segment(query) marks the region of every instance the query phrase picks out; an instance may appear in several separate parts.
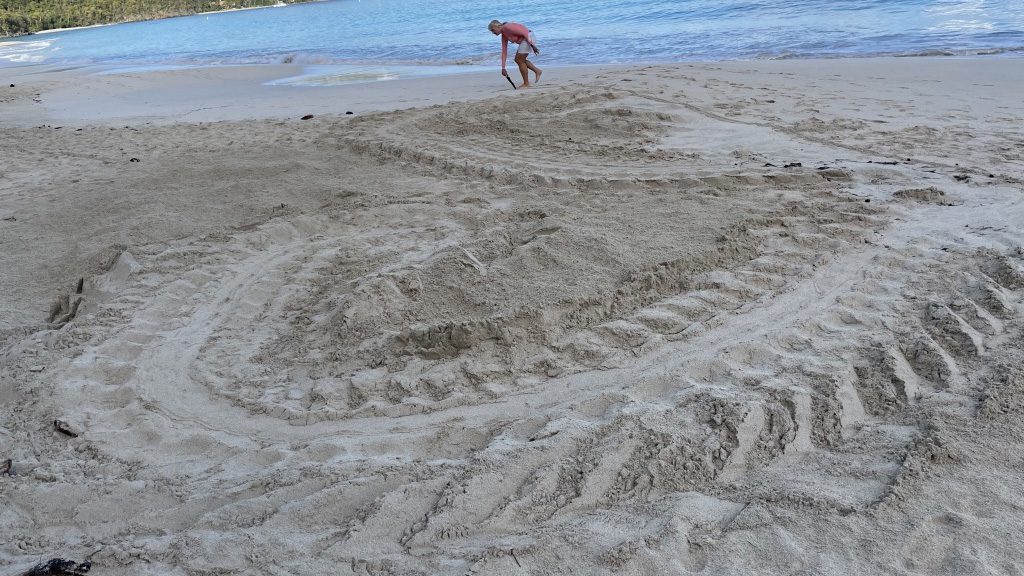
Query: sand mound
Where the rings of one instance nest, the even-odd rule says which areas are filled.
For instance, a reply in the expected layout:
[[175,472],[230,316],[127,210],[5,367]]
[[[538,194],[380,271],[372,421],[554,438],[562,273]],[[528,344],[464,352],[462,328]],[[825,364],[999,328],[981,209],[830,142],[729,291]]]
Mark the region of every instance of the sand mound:
[[899,190],[893,193],[893,197],[902,200],[911,200],[921,202],[945,204],[947,201],[945,192],[934,187],[928,187],[926,188],[915,188]]

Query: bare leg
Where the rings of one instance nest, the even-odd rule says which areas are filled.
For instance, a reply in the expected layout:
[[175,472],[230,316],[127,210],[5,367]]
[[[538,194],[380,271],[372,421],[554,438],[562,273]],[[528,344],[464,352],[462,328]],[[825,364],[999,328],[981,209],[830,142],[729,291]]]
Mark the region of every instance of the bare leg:
[[528,69],[534,72],[535,76],[535,83],[539,82],[540,77],[542,72],[542,70],[534,65],[530,60],[526,60],[526,65]]
[[515,61],[518,64],[523,80],[522,88],[526,88],[530,87],[528,76],[528,65],[529,65],[526,54],[516,54]]

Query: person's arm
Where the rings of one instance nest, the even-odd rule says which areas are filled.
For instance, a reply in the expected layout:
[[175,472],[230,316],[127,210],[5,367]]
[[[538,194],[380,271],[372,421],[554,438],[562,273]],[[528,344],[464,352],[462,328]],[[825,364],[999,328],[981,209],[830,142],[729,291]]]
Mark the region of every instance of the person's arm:
[[499,34],[500,39],[502,44],[501,65],[502,74],[507,76],[506,66],[507,54],[507,47],[508,43],[505,38],[503,34]]

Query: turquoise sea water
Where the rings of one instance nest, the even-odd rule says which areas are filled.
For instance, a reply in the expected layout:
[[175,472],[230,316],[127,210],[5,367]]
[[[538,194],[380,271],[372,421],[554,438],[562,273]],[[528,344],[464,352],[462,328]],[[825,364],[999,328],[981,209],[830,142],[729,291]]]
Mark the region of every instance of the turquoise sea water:
[[32,64],[130,66],[179,66],[294,62],[327,69],[340,66],[368,79],[384,79],[395,70],[442,66],[446,69],[497,64],[500,45],[485,27],[492,18],[522,22],[535,32],[546,64],[662,62],[729,59],[946,54],[1024,54],[1024,0],[803,0],[742,2],[734,0],[546,0],[498,5],[484,0],[331,0],[323,2],[211,14],[48,33],[0,41],[0,67]]

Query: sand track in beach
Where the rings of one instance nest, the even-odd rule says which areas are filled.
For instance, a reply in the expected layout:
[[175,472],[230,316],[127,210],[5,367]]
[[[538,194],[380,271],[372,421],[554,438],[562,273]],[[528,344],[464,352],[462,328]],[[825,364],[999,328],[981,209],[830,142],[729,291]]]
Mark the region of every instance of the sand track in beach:
[[[512,573],[526,566],[550,573],[824,571],[836,561],[876,573],[894,565],[938,571],[1018,553],[1016,541],[984,537],[1013,527],[1013,494],[998,486],[1014,474],[1013,440],[1021,408],[1024,282],[1021,191],[1000,183],[957,180],[953,171],[840,159],[851,150],[792,138],[787,126],[752,126],[748,144],[772,133],[776,144],[752,154],[718,146],[698,159],[686,155],[679,123],[701,115],[704,139],[726,138],[745,125],[670,104],[659,110],[657,89],[608,98],[604,87],[588,86],[522,98],[393,113],[305,128],[272,122],[143,128],[127,137],[160,149],[162,162],[130,182],[150,194],[189,159],[195,183],[214,177],[228,147],[264,148],[217,185],[221,227],[209,209],[190,212],[189,230],[166,223],[161,241],[134,240],[101,274],[85,274],[85,309],[67,326],[8,336],[4,351],[3,444],[13,446],[15,476],[3,478],[5,561],[20,567],[57,549],[92,559],[110,573],[309,572],[396,574]],[[511,131],[512,146],[490,127],[503,118],[518,122],[535,112],[549,121]],[[798,152],[829,163],[787,169],[763,163]],[[127,219],[142,207],[127,197],[112,212]],[[69,422],[78,438],[53,433],[56,418]],[[935,492],[956,495],[956,507],[931,498]],[[172,150],[199,134],[206,139],[189,150]],[[576,133],[586,145],[554,139]],[[675,148],[663,156],[632,151]],[[182,207],[157,193],[169,212]],[[505,157],[503,170],[479,177]],[[988,501],[970,499],[980,484]]]
[[[374,388],[364,374],[348,382],[300,358],[292,367],[258,349],[291,329],[274,320],[339,247],[324,218],[269,223],[205,247],[192,243],[136,260],[129,282],[105,306],[120,313],[72,329],[92,334],[77,360],[60,376],[82,404],[65,416],[83,422],[104,466],[141,460],[140,474],[184,495],[224,491],[224,462],[249,470],[273,487],[227,497],[197,518],[182,510],[151,512],[154,527],[180,517],[184,533],[234,525],[259,541],[273,533],[267,522],[302,528],[321,558],[347,559],[404,570],[418,565],[407,552],[501,572],[513,547],[522,562],[569,549],[585,533],[591,544],[572,553],[599,558],[598,569],[629,565],[643,549],[659,550],[660,542],[703,532],[728,543],[732,521],[743,525],[749,506],[800,505],[850,515],[897,504],[920,473],[920,462],[947,459],[944,417],[975,418],[1001,406],[978,378],[989,371],[983,358],[1003,357],[1008,340],[1019,339],[1024,263],[1019,253],[952,248],[944,234],[877,236],[866,226],[873,243],[818,249],[800,242],[800,217],[764,231],[774,238],[757,258],[709,272],[705,284],[569,334],[575,346],[550,346],[554,358],[585,341],[603,360],[588,366],[578,355],[558,376],[506,365],[447,390],[443,374],[464,374],[466,363],[488,363],[488,341],[471,341],[454,356],[411,362],[400,370],[382,369],[387,385]],[[672,527],[656,521],[623,542],[601,531],[638,514],[661,518],[667,508],[690,524]],[[172,538],[170,550],[148,539],[143,557],[155,562],[181,561]],[[161,461],[177,461],[178,477],[197,484],[187,489],[158,471]],[[330,400],[344,387],[365,387],[359,404],[347,394],[333,407]],[[312,483],[285,473],[302,461]],[[224,544],[205,543],[205,558],[235,540],[225,534]],[[343,480],[355,472],[378,480],[366,485]],[[313,518],[349,517],[346,529]],[[281,497],[293,500],[285,517],[275,510]],[[686,553],[698,565],[712,549]],[[330,335],[299,348],[329,347]],[[328,459],[309,468],[313,448]],[[907,242],[888,251],[875,242]],[[692,321],[677,313],[696,310]],[[661,328],[687,324],[681,332]],[[302,336],[316,335],[306,323]],[[356,417],[349,425],[333,419]]]

